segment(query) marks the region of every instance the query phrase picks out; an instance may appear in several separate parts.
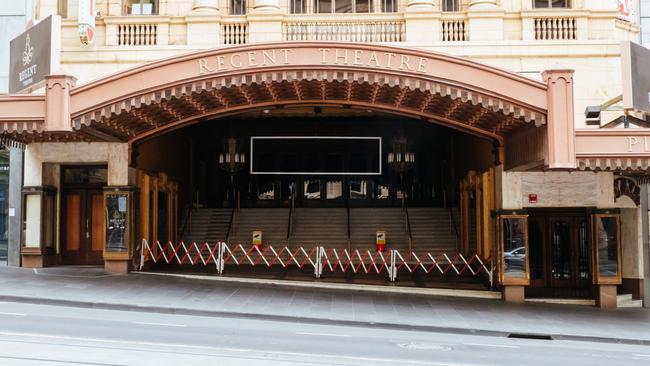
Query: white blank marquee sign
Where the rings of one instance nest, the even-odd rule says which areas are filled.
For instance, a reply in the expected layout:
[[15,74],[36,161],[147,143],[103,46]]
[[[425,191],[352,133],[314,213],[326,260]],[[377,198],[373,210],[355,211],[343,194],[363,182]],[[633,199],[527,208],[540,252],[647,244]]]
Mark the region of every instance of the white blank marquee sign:
[[382,175],[382,137],[320,136],[252,136],[250,142],[250,174],[265,175]]

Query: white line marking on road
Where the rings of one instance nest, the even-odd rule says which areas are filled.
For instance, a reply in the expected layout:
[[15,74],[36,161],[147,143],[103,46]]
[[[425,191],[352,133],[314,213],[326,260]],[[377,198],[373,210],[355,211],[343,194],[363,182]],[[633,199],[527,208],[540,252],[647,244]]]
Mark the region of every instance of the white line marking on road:
[[[350,360],[355,361],[362,361],[389,362],[403,364],[438,366],[477,366],[477,364],[450,362],[424,361],[416,360],[405,360],[399,359],[351,356],[296,352],[261,350],[231,347],[221,347],[179,344],[156,342],[132,341],[127,341],[104,338],[82,337],[55,335],[51,335],[39,333],[8,332],[4,331],[0,331],[0,336],[13,337],[10,339],[0,340],[0,342],[18,342],[14,337],[29,337],[51,339],[69,341],[94,342],[99,342],[104,345],[109,344],[135,346],[133,345],[148,347],[146,350],[151,351],[150,347],[155,346],[167,349],[170,347],[195,349],[209,351],[226,351],[244,353],[248,354],[261,353],[282,356],[317,357],[325,357]],[[74,344],[68,346],[75,346]]]
[[352,337],[351,335],[339,334],[323,333],[319,333],[301,332],[297,332],[294,334],[301,335],[320,336],[339,337],[344,337],[348,338]]
[[646,357],[650,358],[650,354],[634,354],[631,356],[636,357]]
[[27,314],[20,313],[4,312],[0,312],[0,315],[18,316],[27,316]]
[[187,325],[181,324],[174,324],[164,323],[146,322],[132,322],[133,324],[146,325],[158,326],[175,327],[187,327]]
[[520,348],[519,346],[507,345],[486,344],[476,343],[463,343],[464,345],[471,346],[491,347],[500,348],[511,348],[516,349]]

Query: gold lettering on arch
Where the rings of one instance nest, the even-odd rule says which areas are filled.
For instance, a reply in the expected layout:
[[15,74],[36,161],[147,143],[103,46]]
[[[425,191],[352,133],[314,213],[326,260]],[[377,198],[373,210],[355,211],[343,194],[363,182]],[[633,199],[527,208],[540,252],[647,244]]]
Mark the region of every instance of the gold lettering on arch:
[[212,69],[208,67],[208,63],[207,59],[200,59],[198,60],[199,66],[199,74],[203,74],[207,72],[213,72],[213,70]]
[[367,66],[372,66],[370,65],[374,62],[375,63],[375,67],[380,67],[376,51],[373,51],[367,63]]
[[[314,48],[306,50],[306,55],[303,50],[300,58],[296,60],[297,64],[304,62],[325,65],[345,65],[414,71],[420,73],[426,73],[429,59],[425,57],[415,56],[401,53],[381,52],[381,57],[379,51],[348,48]],[[197,60],[199,75],[232,69],[251,68],[282,64],[287,65],[292,64],[291,56],[294,50],[289,48],[283,49],[271,49],[251,51],[245,51],[222,55],[217,55],[212,58],[201,58]],[[640,138],[628,138],[628,148],[630,149],[641,142]],[[644,139],[643,143],[648,144]]]
[[263,58],[262,65],[265,66],[268,64],[267,61],[271,63],[271,64],[275,64],[276,62],[276,50],[271,50],[271,51],[270,55],[269,52],[265,50],[263,50],[262,53]]
[[[232,54],[230,58],[230,65],[234,68],[241,68],[243,65],[241,61],[241,54],[239,54],[235,53],[237,54]],[[236,62],[235,59],[235,58],[237,58]]]

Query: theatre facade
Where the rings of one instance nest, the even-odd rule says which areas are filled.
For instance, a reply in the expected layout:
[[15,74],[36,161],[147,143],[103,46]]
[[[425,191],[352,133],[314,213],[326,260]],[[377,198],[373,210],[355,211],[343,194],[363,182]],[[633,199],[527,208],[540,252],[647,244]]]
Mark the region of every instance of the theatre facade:
[[78,82],[73,72],[46,75],[45,93],[0,95],[0,121],[4,143],[24,150],[22,206],[21,266],[35,267],[71,264],[103,264],[108,272],[122,273],[132,270],[192,271],[197,265],[223,271],[223,256],[246,258],[269,268],[293,261],[303,265],[315,257],[313,266],[330,267],[333,252],[343,268],[342,255],[359,270],[381,263],[395,273],[374,268],[377,279],[418,268],[461,275],[489,273],[486,286],[503,292],[505,300],[516,301],[537,297],[596,299],[602,307],[615,307],[617,294],[626,293],[639,300],[644,294],[643,251],[647,228],[647,207],[643,208],[644,182],[650,160],[650,128],[577,128],[574,69],[549,67],[534,78],[446,53],[399,45],[308,40],[302,41],[257,42],[208,48],[153,61],[87,82]]

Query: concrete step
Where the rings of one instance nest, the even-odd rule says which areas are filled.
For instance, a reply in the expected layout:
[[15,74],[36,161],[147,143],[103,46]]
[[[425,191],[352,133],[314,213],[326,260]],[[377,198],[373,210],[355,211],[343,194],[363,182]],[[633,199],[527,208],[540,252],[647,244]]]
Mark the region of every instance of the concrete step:
[[640,308],[644,305],[642,300],[635,300],[633,299],[631,294],[623,294],[617,296],[617,307],[622,308]]

